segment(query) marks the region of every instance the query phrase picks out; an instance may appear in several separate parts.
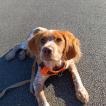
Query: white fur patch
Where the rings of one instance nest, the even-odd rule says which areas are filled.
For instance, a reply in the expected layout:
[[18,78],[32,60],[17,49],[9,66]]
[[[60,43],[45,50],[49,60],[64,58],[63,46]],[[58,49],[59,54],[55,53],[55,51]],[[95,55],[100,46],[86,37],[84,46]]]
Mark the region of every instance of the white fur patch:
[[34,28],[31,33],[30,33],[28,37],[28,41],[32,39],[35,35],[33,35],[33,32],[37,30],[42,31],[47,31],[48,29],[41,27],[36,27],[38,28]]
[[55,30],[50,30],[48,31],[52,33],[54,31]]
[[51,47],[56,45],[54,41],[47,41],[45,45],[45,47],[51,46]]

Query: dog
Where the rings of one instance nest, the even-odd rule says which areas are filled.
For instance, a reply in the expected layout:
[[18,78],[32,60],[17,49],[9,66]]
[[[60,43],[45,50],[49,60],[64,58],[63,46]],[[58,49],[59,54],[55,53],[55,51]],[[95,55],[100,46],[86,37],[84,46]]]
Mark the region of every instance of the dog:
[[[21,45],[20,47],[18,44],[18,48],[21,48],[22,51],[19,54],[20,59],[24,59],[27,56],[35,58],[38,65],[38,68],[37,73],[30,86],[32,92],[34,89],[34,94],[37,100],[39,106],[50,106],[50,105],[45,96],[43,88],[44,86],[45,81],[50,77],[54,75],[57,75],[63,72],[64,70],[69,69],[69,70],[72,75],[73,82],[75,87],[76,97],[83,103],[88,103],[89,101],[89,95],[82,82],[76,66],[75,64],[80,60],[81,56],[80,43],[79,39],[75,37],[72,33],[68,31],[54,30],[49,29],[41,27],[36,27],[38,28],[33,29],[25,43],[23,43],[24,46]],[[15,48],[10,54],[7,54],[6,59],[8,60],[14,57],[16,55],[14,55],[18,49]],[[33,72],[32,72],[33,74],[35,73]]]

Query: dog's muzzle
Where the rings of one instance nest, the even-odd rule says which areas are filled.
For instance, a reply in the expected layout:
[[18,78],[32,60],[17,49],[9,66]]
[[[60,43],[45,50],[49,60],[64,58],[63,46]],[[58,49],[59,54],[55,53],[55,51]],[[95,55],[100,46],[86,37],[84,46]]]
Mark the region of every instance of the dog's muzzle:
[[51,60],[53,55],[53,49],[49,47],[43,47],[42,50],[42,56],[44,60]]

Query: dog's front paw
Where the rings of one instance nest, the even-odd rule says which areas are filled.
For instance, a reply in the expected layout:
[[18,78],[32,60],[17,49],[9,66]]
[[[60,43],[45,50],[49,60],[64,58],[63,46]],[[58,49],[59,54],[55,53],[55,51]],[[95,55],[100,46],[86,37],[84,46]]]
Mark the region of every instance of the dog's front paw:
[[88,103],[89,101],[89,95],[87,91],[84,87],[80,87],[82,88],[78,88],[76,91],[76,93],[77,99],[78,99],[83,103]]

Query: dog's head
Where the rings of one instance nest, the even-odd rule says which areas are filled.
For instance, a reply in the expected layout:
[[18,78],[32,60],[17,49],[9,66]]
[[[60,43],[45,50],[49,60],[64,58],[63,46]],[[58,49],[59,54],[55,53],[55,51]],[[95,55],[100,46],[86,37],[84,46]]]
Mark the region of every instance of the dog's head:
[[28,45],[31,52],[42,61],[55,61],[64,60],[68,60],[72,59],[77,60],[80,58],[81,54],[80,49],[80,45],[79,41],[72,33],[63,31],[55,30],[50,30],[43,28],[37,27],[39,28],[34,29],[31,35],[28,40]]

